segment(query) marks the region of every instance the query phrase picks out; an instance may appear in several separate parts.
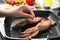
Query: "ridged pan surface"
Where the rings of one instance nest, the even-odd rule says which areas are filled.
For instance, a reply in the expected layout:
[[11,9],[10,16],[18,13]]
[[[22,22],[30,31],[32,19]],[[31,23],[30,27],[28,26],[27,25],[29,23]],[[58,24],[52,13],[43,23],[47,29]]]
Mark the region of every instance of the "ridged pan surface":
[[[56,27],[59,27],[58,23],[59,25],[58,20],[58,19],[56,15],[53,15],[55,14],[49,11],[34,11],[35,15],[38,16],[46,18],[52,20],[56,21],[56,25],[55,25],[52,27],[51,27],[48,29],[40,33],[35,37],[33,38],[45,38],[49,36],[49,37],[52,36],[58,36],[58,31],[57,33]],[[12,31],[11,29],[11,25],[13,25],[17,22],[21,20],[22,19],[16,19],[10,18],[6,18],[5,21],[5,29],[6,33],[8,36],[18,38],[19,33],[18,35],[18,33],[23,31],[30,27],[32,27],[36,25],[36,24],[31,25],[27,25],[21,28],[15,29],[12,28]]]

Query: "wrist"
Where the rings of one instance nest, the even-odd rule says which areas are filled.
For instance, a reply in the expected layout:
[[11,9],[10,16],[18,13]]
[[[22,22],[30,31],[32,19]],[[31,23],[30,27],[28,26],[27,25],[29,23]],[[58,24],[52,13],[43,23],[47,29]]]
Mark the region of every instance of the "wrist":
[[4,9],[3,11],[1,8],[0,12],[0,16],[5,17],[6,15],[7,17],[9,13],[10,12]]

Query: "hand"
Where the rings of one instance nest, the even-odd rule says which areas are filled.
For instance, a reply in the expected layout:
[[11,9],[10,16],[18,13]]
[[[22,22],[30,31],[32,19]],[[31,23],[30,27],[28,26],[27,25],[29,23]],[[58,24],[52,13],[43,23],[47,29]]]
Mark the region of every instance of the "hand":
[[25,6],[18,6],[15,8],[10,9],[10,16],[15,17],[22,17],[31,18],[31,19],[35,17],[34,13],[29,7]]

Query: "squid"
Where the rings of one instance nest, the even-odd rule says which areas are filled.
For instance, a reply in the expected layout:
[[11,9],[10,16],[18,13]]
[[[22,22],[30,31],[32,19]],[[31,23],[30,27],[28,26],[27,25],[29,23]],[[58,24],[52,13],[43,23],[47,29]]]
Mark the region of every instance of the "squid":
[[13,28],[22,27],[28,24],[32,24],[37,23],[43,19],[45,18],[40,17],[36,17],[33,19],[27,19],[18,23],[14,26],[15,27]]
[[53,25],[57,22],[50,20],[44,20],[46,19],[43,20],[40,22],[35,26],[27,29],[23,32],[19,33],[19,37],[22,38],[30,38],[35,37],[38,33],[43,31],[49,28],[49,26],[50,28],[52,24]]

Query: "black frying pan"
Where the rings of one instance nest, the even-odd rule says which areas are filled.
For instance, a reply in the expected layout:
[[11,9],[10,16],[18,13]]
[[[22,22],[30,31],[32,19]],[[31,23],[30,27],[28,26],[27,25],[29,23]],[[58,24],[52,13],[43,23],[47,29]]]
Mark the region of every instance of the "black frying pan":
[[[52,27],[38,34],[35,38],[47,38],[49,35],[50,38],[56,36],[60,35],[59,34],[59,29],[58,29],[60,25],[59,26],[58,20],[59,20],[57,16],[53,13],[49,11],[45,11],[35,10],[34,12],[36,16],[44,17],[45,18],[56,21],[56,25],[53,26],[55,27]],[[10,29],[11,23],[16,19],[8,17],[5,19],[5,31],[7,35],[7,36],[12,37],[18,38],[18,36],[17,32],[23,31],[28,28],[31,27],[35,26],[35,24],[33,25],[26,25],[25,27],[19,28],[16,30],[13,29],[12,32]],[[12,35],[14,36],[11,36]]]

